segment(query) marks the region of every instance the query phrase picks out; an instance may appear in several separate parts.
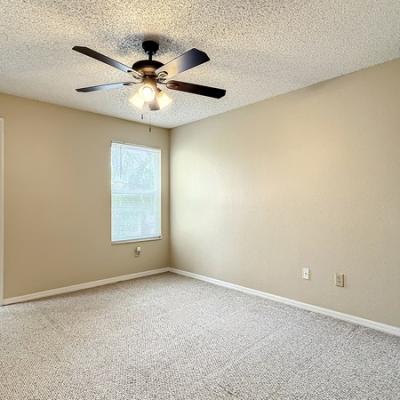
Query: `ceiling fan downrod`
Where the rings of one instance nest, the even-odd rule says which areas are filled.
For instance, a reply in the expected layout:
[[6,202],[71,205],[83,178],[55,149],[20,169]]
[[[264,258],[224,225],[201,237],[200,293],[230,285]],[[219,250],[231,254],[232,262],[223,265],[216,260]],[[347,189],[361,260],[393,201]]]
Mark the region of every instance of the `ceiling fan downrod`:
[[153,55],[155,55],[159,49],[159,44],[156,42],[152,40],[147,40],[142,43],[142,47],[146,54],[148,54],[150,62],[152,60]]

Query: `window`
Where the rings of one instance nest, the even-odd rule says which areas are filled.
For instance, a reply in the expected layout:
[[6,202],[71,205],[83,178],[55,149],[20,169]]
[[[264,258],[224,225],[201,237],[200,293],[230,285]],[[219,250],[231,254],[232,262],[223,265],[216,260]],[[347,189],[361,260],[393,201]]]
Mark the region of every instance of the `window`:
[[118,143],[113,142],[111,148],[112,226],[112,242],[136,241],[161,238],[161,151],[157,149]]

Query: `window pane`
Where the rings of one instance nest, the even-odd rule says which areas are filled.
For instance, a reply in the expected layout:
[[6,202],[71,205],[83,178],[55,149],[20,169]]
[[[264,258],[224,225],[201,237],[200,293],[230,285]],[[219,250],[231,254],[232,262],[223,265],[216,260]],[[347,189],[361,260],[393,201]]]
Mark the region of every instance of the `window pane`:
[[157,149],[122,144],[112,143],[111,151],[112,201],[112,241],[119,241],[152,238],[161,237],[161,195],[160,174],[161,152]]

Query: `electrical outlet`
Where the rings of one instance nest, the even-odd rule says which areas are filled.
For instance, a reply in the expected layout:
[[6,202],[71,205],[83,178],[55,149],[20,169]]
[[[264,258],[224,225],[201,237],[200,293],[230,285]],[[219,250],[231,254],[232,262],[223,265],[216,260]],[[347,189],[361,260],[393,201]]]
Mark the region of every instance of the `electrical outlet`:
[[139,246],[138,245],[135,249],[135,253],[134,251],[135,257],[139,257],[141,254],[141,247]]
[[302,278],[306,280],[310,280],[311,278],[311,273],[310,268],[306,267],[304,268],[302,268]]
[[335,273],[334,278],[335,285],[339,287],[344,287],[344,274],[342,273]]

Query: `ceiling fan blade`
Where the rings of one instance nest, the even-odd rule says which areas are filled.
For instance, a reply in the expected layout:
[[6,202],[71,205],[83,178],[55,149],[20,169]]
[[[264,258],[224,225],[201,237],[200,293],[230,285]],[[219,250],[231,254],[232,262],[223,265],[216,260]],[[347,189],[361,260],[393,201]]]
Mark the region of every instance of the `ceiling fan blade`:
[[102,90],[106,90],[123,88],[125,86],[130,86],[136,83],[134,82],[117,82],[119,83],[114,83],[104,84],[88,87],[87,87],[76,89],[77,92],[90,92]]
[[72,49],[80,53],[90,57],[107,64],[124,72],[128,73],[132,73],[137,77],[143,77],[140,73],[125,65],[98,52],[87,47],[78,46],[74,46]]
[[172,80],[166,83],[167,88],[174,90],[186,92],[195,94],[214,98],[219,99],[226,95],[226,90],[217,88],[200,85],[184,82]]
[[168,79],[184,71],[188,70],[197,66],[210,60],[206,53],[195,48],[193,48],[174,59],[156,70],[155,72],[158,74],[162,72],[168,74]]

